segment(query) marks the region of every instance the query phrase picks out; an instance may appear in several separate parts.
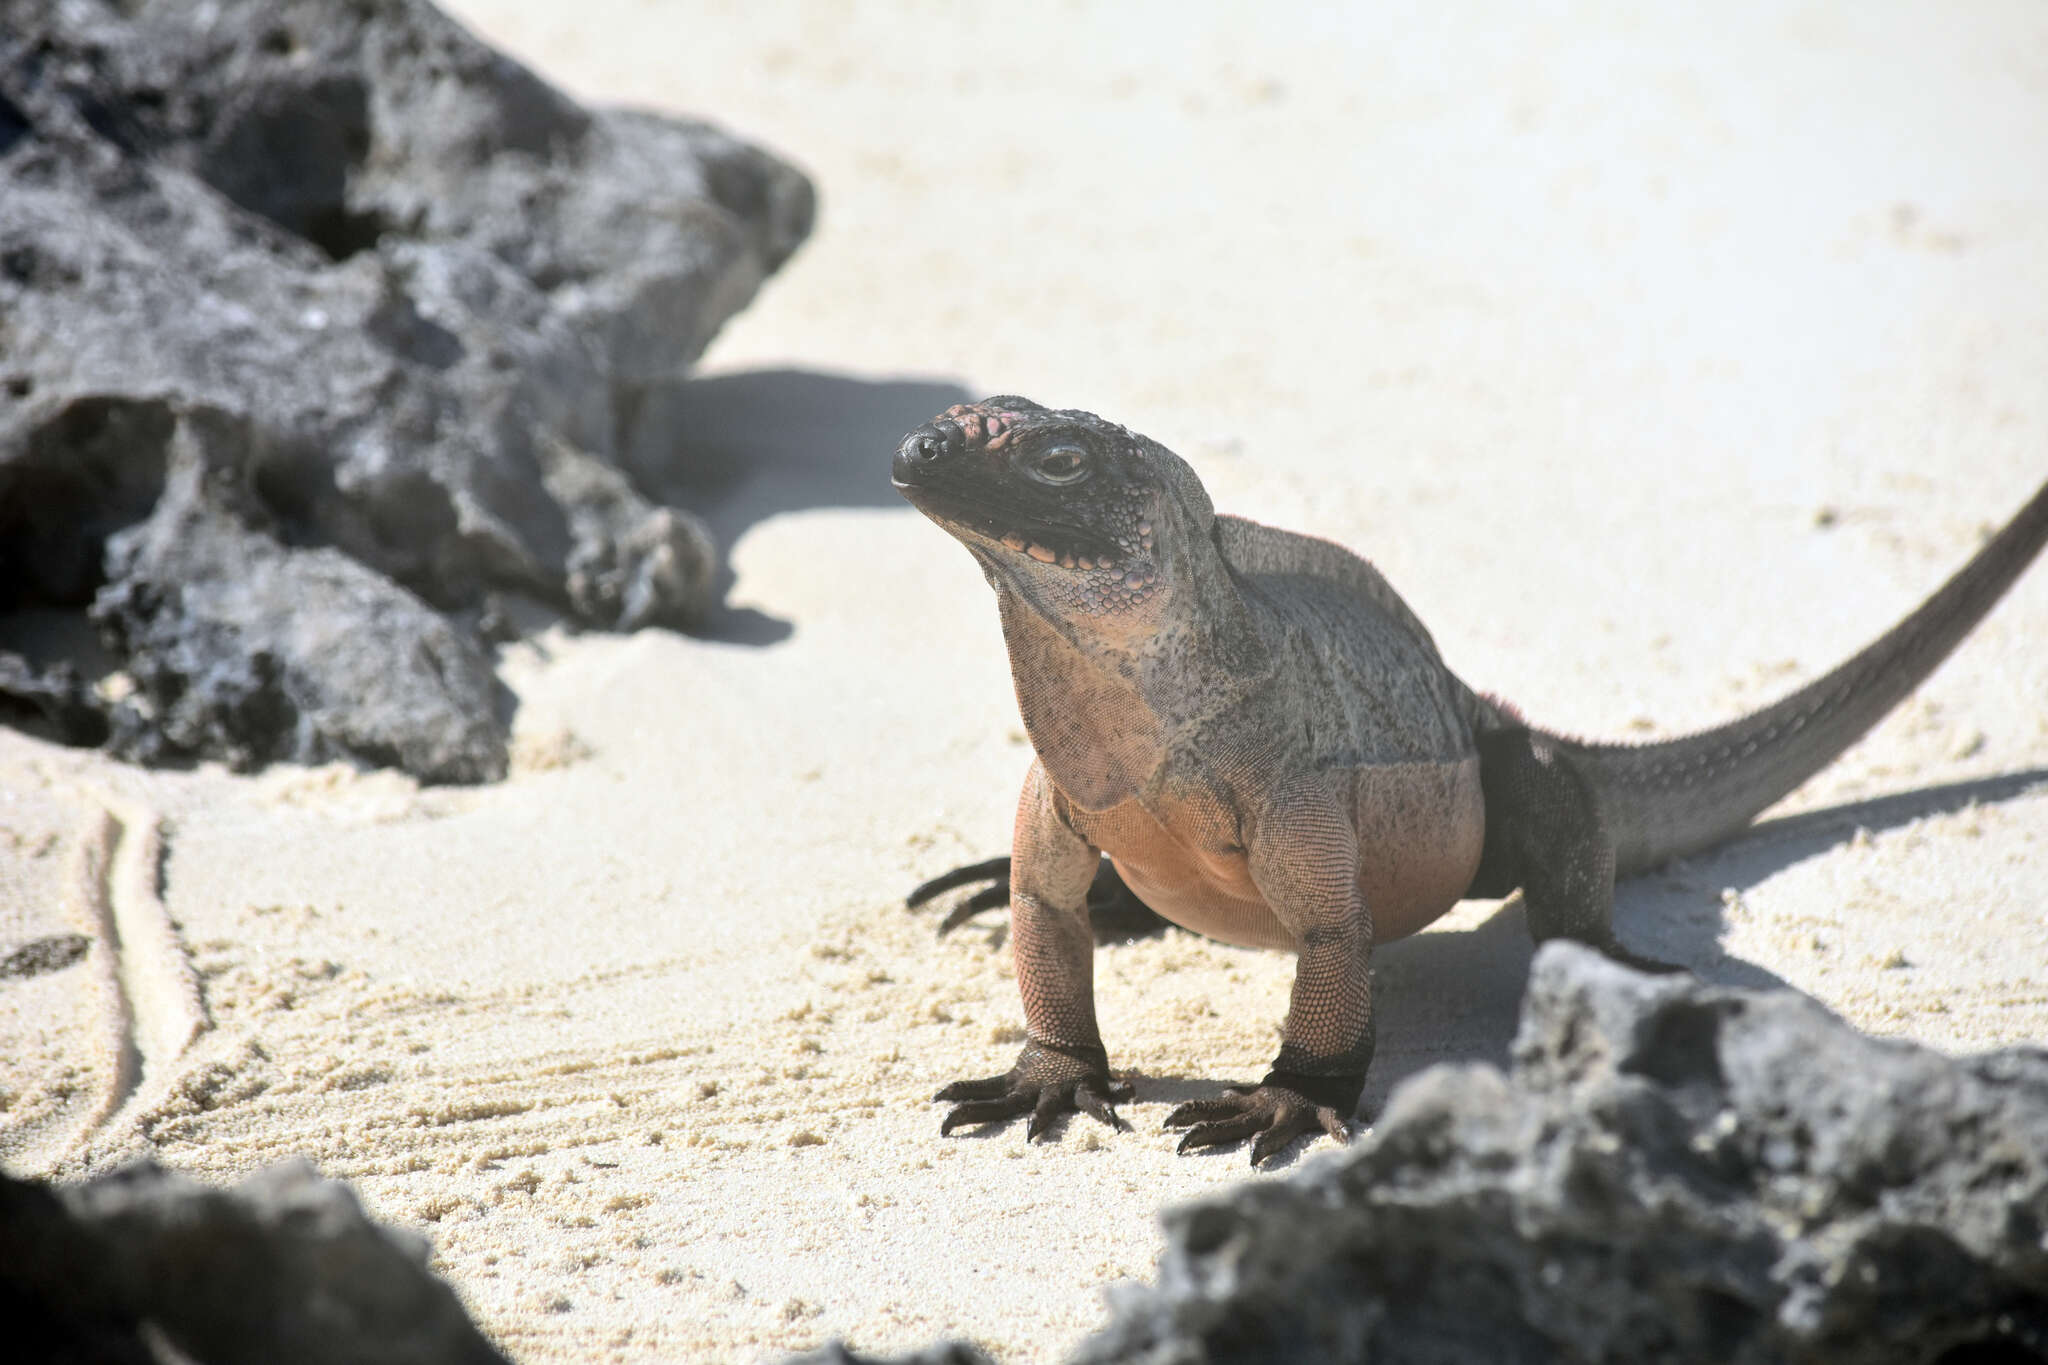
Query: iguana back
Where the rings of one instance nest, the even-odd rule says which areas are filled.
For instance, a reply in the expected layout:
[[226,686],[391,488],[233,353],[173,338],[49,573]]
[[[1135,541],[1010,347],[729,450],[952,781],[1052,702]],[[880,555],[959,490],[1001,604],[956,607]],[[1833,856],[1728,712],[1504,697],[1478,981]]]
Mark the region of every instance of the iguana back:
[[1297,574],[1325,580],[1358,595],[1392,617],[1435,655],[1437,651],[1430,633],[1378,570],[1367,560],[1335,542],[1280,529],[1234,515],[1218,513],[1215,518],[1219,547],[1229,565],[1246,574]]
[[[2048,483],[1938,591],[1890,630],[1829,673],[1768,707],[1704,731],[1656,743],[1597,742],[1535,731],[1574,759],[1591,782],[1614,847],[1617,874],[1624,876],[1712,846],[1731,836],[1846,750],[1938,667],[2048,543]],[[1443,668],[1430,634],[1371,563],[1334,543],[1219,514],[1219,545],[1230,564],[1252,574],[1300,574],[1328,581],[1401,623]],[[1475,726],[1482,731],[1521,722],[1513,712],[1489,698],[1475,697],[1453,681],[1470,702]]]
[[1276,668],[1284,674],[1283,691],[1290,718],[1277,729],[1305,734],[1316,766],[1329,768],[1423,761],[1460,762],[1472,757],[1475,700],[1444,665],[1430,634],[1382,575],[1367,561],[1336,544],[1228,515],[1216,516],[1217,544],[1253,617],[1263,621]]

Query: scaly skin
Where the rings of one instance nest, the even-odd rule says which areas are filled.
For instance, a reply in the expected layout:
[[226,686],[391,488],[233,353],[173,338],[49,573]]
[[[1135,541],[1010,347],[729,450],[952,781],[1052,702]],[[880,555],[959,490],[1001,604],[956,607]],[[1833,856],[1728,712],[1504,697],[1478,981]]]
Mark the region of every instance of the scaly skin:
[[1279,1054],[1259,1086],[1179,1106],[1166,1123],[1188,1129],[1181,1150],[1249,1140],[1255,1165],[1305,1133],[1345,1137],[1372,1054],[1371,947],[1422,929],[1462,898],[1523,892],[1535,937],[1579,939],[1638,967],[1665,969],[1622,948],[1611,927],[1614,877],[1723,840],[1856,739],[1939,663],[2048,541],[2048,486],[1933,599],[1844,666],[1779,704],[1712,731],[1650,746],[1594,745],[1531,728],[1512,708],[1474,693],[1447,670],[1426,630],[1373,567],[1336,545],[1216,514],[1193,471],[1164,447],[1092,415],[1004,396],[954,408],[905,437],[892,466],[897,489],[972,553],[995,591],[1021,713],[1037,757],[1019,800],[1011,857],[951,873],[913,894],[982,879],[1006,885],[1028,1041],[1010,1073],[948,1086],[935,1098],[954,1102],[941,1131],[1031,1113],[1030,1138],[1074,1108],[1121,1128],[1113,1105],[1131,1092],[1112,1078],[1093,1012],[1090,900],[1117,894],[1102,857],[1134,897],[1172,922],[1230,943],[1293,950],[1299,959]]

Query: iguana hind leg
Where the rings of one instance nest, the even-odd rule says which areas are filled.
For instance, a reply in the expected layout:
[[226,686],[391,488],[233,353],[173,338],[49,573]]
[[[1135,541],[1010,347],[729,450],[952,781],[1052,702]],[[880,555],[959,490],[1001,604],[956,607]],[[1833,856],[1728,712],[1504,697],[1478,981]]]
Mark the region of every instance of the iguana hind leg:
[[906,908],[915,909],[936,896],[959,887],[979,882],[990,883],[948,911],[937,926],[936,935],[942,937],[984,910],[1007,905],[1009,900],[1011,857],[1002,856],[955,868],[914,888],[906,898]]
[[1591,785],[1573,763],[1570,754],[1541,732],[1519,727],[1481,734],[1478,741],[1486,816],[1485,847],[1471,894],[1477,896],[1507,895],[1518,887],[1523,892],[1529,927],[1537,943],[1560,938],[1586,943],[1619,962],[1643,971],[1670,972],[1684,969],[1635,953],[1621,945],[1614,931],[1615,848]]
[[[1112,863],[1105,857],[1099,864],[1086,896],[1092,931],[1098,944],[1127,942],[1161,933],[1169,923],[1144,903],[1123,880]],[[914,909],[942,893],[978,882],[990,883],[947,911],[934,931],[941,937],[986,910],[1009,905],[1011,857],[1003,856],[960,867],[919,885],[906,898],[906,907]]]

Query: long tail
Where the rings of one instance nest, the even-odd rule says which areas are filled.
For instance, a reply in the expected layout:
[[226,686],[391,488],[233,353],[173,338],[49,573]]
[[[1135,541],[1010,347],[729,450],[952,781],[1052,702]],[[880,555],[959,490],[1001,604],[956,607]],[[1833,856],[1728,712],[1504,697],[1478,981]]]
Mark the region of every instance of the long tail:
[[1675,739],[1639,745],[1601,744],[1558,738],[1592,780],[1616,843],[1617,871],[1626,875],[1719,843],[1842,753],[1933,671],[2023,572],[2048,540],[2048,484],[2044,484],[2011,521],[1938,591],[1891,630],[1829,673],[1769,707],[1716,728]]

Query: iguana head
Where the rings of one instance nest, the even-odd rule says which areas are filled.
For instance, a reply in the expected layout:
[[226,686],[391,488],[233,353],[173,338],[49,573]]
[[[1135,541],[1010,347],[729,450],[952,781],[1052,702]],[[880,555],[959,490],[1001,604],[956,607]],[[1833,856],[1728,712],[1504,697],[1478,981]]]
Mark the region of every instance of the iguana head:
[[1131,796],[1162,765],[1167,737],[1179,721],[1230,702],[1266,659],[1214,537],[1216,519],[1208,497],[1191,469],[1165,447],[1087,412],[1048,409],[1020,397],[1002,396],[952,408],[905,437],[893,460],[893,483],[919,510],[969,548],[995,589],[1021,715],[1041,763],[1070,801],[1087,810],[1105,810]]
[[1076,624],[1074,618],[1114,618],[1148,614],[1176,567],[1176,547],[1191,538],[1206,550],[1214,512],[1198,480],[1183,462],[1158,444],[1087,412],[1047,409],[1022,397],[997,396],[976,404],[957,405],[905,436],[893,460],[893,483],[920,511],[965,544],[997,585],[1014,588],[1048,616]]

